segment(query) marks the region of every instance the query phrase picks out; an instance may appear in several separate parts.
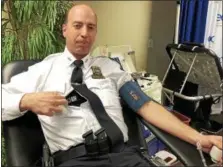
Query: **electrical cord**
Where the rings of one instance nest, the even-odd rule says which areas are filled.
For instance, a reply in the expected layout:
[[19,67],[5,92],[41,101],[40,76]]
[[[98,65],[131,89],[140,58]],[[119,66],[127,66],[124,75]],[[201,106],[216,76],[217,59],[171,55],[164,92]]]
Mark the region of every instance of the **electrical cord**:
[[199,140],[196,144],[198,150],[201,157],[202,162],[204,166],[204,167],[208,167],[205,159],[202,151],[202,147],[200,142]]
[[[199,139],[196,143],[197,149],[199,152],[202,162],[204,166],[204,167],[208,167],[208,166],[205,159],[202,149],[202,146],[200,141]],[[205,132],[200,132],[201,135],[206,134]],[[216,166],[215,162],[213,165],[209,165],[211,166],[215,165]]]

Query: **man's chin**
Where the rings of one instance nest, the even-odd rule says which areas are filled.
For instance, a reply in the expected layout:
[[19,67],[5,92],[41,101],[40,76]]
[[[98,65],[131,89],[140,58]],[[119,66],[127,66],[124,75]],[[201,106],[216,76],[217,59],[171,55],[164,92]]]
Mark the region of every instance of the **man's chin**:
[[76,50],[74,54],[78,56],[84,57],[85,56],[89,54],[89,53],[88,49],[87,51],[80,50]]

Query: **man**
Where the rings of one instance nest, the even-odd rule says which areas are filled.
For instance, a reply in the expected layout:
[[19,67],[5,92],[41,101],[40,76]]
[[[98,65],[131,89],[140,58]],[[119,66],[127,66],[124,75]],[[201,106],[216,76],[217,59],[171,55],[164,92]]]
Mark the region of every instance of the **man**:
[[[119,100],[119,94],[126,100],[130,107],[147,121],[164,130],[190,143],[195,144],[199,140],[204,151],[210,151],[211,147],[214,145],[222,149],[222,137],[209,135],[202,135],[193,129],[183,123],[169,113],[161,105],[157,104],[140,92],[133,83],[130,75],[120,69],[120,66],[115,62],[107,58],[98,57],[94,58],[88,55],[97,33],[97,17],[94,11],[88,5],[75,5],[69,10],[63,29],[63,35],[66,39],[66,47],[64,52],[51,55],[41,62],[29,68],[28,72],[25,72],[13,77],[9,83],[2,86],[3,95],[2,108],[2,117],[3,121],[14,119],[23,115],[29,110],[37,114],[40,121],[47,142],[53,155],[63,154],[66,155],[67,150],[74,149],[84,142],[82,135],[90,130],[96,131],[100,129],[100,125],[94,114],[95,114],[91,108],[89,102],[78,90],[74,93],[73,89],[76,89],[75,85],[71,84],[71,78],[77,76],[71,72],[79,65],[74,65],[74,61],[79,60],[83,60],[83,64],[81,68],[83,76],[83,83],[100,98],[108,114],[118,127],[122,133],[124,142],[128,141],[127,129],[122,114],[121,106]],[[68,166],[76,166],[80,165],[85,166],[146,166],[147,164],[137,153],[134,147],[128,148],[126,145],[122,150],[116,151],[101,155],[96,158],[86,155],[78,156],[73,159],[68,159],[55,165]],[[133,104],[128,102],[128,98],[133,98],[139,96],[140,102]],[[131,86],[131,92],[127,91]]]

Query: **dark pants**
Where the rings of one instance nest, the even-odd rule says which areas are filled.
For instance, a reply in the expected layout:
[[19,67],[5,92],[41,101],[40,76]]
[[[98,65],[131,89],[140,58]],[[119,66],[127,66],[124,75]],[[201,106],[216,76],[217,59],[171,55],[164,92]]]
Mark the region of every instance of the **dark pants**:
[[149,163],[141,157],[140,153],[138,152],[137,147],[127,147],[122,151],[124,152],[116,153],[111,153],[92,158],[93,157],[84,156],[73,159],[72,159],[61,164],[58,166],[64,166],[83,167],[144,167],[149,166]]

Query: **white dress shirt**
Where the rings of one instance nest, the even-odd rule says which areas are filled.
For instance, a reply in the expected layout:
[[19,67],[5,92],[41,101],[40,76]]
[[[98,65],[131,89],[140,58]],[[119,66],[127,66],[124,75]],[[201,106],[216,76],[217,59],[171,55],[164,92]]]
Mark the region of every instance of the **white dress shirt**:
[[[65,48],[65,52],[53,54],[47,57],[41,62],[29,67],[28,71],[12,77],[10,83],[4,84],[2,86],[2,121],[11,120],[21,116],[26,112],[20,112],[19,107],[20,100],[25,93],[49,91],[58,91],[65,96],[73,90],[70,83],[71,74],[74,68],[74,63],[75,57]],[[122,132],[124,137],[124,141],[128,141],[128,130],[124,120],[118,91],[123,84],[132,79],[128,73],[121,70],[119,64],[112,60],[106,57],[91,57],[89,55],[83,58],[84,63],[82,68],[83,72],[83,81],[89,89],[99,96],[108,114],[118,126]],[[64,106],[64,111],[51,117],[42,115],[38,115],[44,135],[52,153],[53,153],[59,150],[66,150],[70,147],[78,144],[84,142],[82,135],[86,132],[92,129],[94,132],[101,128],[88,102],[88,100],[80,105],[80,107],[74,106]],[[92,76],[93,73],[91,67],[94,66],[100,67],[104,79],[93,79]]]

